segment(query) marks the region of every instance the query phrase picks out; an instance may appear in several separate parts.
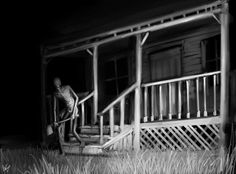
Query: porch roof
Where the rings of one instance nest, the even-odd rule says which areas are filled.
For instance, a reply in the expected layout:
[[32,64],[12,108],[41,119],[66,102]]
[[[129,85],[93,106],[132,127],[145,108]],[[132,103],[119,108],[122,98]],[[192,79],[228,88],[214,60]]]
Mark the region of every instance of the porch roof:
[[[115,4],[108,7],[101,3],[98,8],[92,8],[92,13],[89,8],[80,12],[69,15],[62,21],[51,26],[51,30],[57,33],[52,37],[47,39],[43,45],[47,48],[54,47],[60,47],[64,43],[71,42],[82,39],[88,37],[95,36],[99,34],[108,32],[120,28],[129,26],[150,20],[170,14],[197,7],[202,5],[209,4],[217,0],[199,0],[177,1],[173,0],[157,1],[153,1],[139,2],[126,4],[121,0],[119,4]],[[71,19],[68,21],[66,20]]]

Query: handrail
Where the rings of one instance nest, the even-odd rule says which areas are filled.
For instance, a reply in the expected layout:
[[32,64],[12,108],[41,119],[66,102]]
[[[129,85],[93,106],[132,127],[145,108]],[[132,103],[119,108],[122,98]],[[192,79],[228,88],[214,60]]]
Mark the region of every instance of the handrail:
[[220,74],[220,71],[214,71],[216,72],[204,73],[205,74],[192,75],[178,78],[166,80],[154,82],[152,82],[140,85],[143,87],[147,87],[151,86],[160,85],[168,83],[176,82],[181,81],[194,79],[196,78],[209,76],[213,75]]
[[129,134],[132,133],[133,129],[133,127],[129,127],[127,128],[114,138],[102,145],[101,148],[105,149],[106,148],[107,148],[123,138]]
[[94,95],[94,92],[92,92],[89,94],[84,98],[78,102],[78,106],[79,105],[83,103]]
[[124,91],[112,102],[105,108],[99,113],[98,114],[98,115],[102,115],[110,109],[117,103],[125,96],[131,92],[136,88],[137,84],[135,82],[134,84]]

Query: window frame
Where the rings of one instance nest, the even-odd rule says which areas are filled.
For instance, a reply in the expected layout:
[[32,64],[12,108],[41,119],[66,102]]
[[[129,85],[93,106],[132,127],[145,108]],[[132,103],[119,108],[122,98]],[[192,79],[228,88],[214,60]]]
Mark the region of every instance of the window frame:
[[[205,38],[200,42],[201,46],[202,63],[202,71],[204,72],[208,72],[207,63],[214,62],[215,62],[216,67],[215,68],[216,70],[214,71],[220,70],[221,59],[221,55],[220,54],[221,48],[220,43],[221,45],[220,38],[219,39],[219,44],[217,44],[217,37],[220,37],[220,34],[216,34],[216,35]],[[206,47],[207,41],[211,40],[209,39],[215,39],[214,44],[214,49],[215,53],[214,54],[214,58],[209,60],[208,58],[208,61],[206,55],[207,57],[206,49],[207,51]],[[218,52],[219,49],[219,54]]]
[[[129,61],[130,53],[123,53],[121,54],[112,56],[104,61],[104,69],[106,69],[106,63],[113,62],[114,64],[115,72],[113,77],[109,77],[107,78],[105,73],[103,81],[105,89],[106,89],[107,82],[115,81],[115,82],[116,90],[115,88],[116,94],[105,94],[114,97],[119,95],[124,89],[120,89],[119,84],[119,80],[123,79],[127,79],[127,86],[128,86],[130,78],[129,65]],[[127,74],[119,76],[118,73],[118,61],[122,59],[126,59],[127,65]]]

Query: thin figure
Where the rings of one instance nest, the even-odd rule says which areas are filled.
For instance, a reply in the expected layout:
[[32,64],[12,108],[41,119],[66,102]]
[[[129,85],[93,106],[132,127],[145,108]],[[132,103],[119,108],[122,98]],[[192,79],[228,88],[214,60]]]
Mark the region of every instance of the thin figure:
[[[56,91],[54,95],[54,104],[56,104],[56,98],[60,99],[65,102],[67,108],[63,110],[60,114],[60,119],[67,119],[69,114],[72,119],[79,116],[78,114],[78,110],[77,106],[78,102],[78,97],[71,87],[69,85],[63,86],[61,86],[61,80],[59,78],[55,78],[54,80],[54,84],[56,88]],[[54,108],[54,114],[55,112],[55,106]]]
[[[79,97],[78,99],[78,97],[71,87],[69,85],[63,86],[61,85],[61,81],[59,78],[55,78],[54,80],[54,84],[56,88],[56,92],[54,93],[54,121],[56,124],[56,120],[55,119],[58,118],[56,114],[56,108],[57,104],[56,103],[57,99],[61,100],[65,102],[66,108],[62,110],[59,114],[59,121],[67,119],[68,119],[69,116],[71,119],[70,129],[70,133],[73,134],[81,143],[81,140],[76,131],[77,120],[74,118],[77,118],[79,116],[78,112],[78,108],[77,106]],[[54,125],[57,127],[59,127],[59,125]]]

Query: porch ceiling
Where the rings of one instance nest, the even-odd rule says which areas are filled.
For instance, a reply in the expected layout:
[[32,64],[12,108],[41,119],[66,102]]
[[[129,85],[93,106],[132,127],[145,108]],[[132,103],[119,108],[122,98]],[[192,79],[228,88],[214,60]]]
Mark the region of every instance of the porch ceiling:
[[[64,12],[65,15],[60,19],[52,19],[48,21],[49,29],[53,33],[54,37],[48,38],[45,43],[51,44],[69,41],[82,38],[123,27],[139,23],[148,20],[162,16],[179,11],[184,10],[211,3],[217,0],[190,0],[186,1],[166,0],[165,1],[159,0],[137,1],[124,1],[122,0],[109,2],[105,0],[100,3],[91,3],[87,6],[82,9],[78,7],[78,11],[75,7],[73,10]],[[61,11],[66,10],[61,7]]]
[[[103,32],[108,30],[103,27],[103,25],[97,27],[95,31],[101,34],[95,35],[90,33],[95,27],[93,26],[91,30],[87,29],[86,32],[82,32],[79,37],[75,35],[77,34],[73,34],[73,39],[70,38],[71,34],[66,34],[67,41],[61,39],[61,37],[56,37],[61,40],[53,43],[43,44],[44,48],[46,48],[44,51],[45,57],[50,57],[57,56],[62,54],[66,54],[89,48],[112,41],[133,35],[139,33],[158,30],[164,32],[170,27],[169,31],[175,31],[187,31],[191,29],[203,26],[207,23],[216,23],[213,19],[209,21],[207,20],[198,21],[197,23],[193,23],[189,26],[180,25],[182,23],[203,19],[211,17],[213,18],[212,13],[219,13],[221,5],[219,2],[215,3],[208,3],[201,1],[203,4],[202,6],[198,5],[201,3],[198,3],[197,7],[192,5],[197,3],[187,3],[176,10],[177,4],[173,2],[169,5],[158,6],[160,8],[154,8],[153,11],[149,10],[150,13],[143,13],[144,15],[138,15],[142,13],[138,13],[135,17],[129,18],[129,16],[123,18],[117,21],[117,25],[122,26],[119,21],[125,22],[129,21],[126,27],[115,29],[117,30],[111,30],[108,32]],[[107,26],[112,26],[113,22],[108,22]],[[140,23],[135,22],[137,19],[144,22]],[[100,32],[99,28],[103,28],[102,33]],[[155,18],[150,14],[155,14]],[[168,16],[163,15],[168,13]],[[201,2],[198,0],[195,2]],[[131,18],[133,20],[127,20]],[[130,25],[134,23],[136,25]],[[174,26],[179,24],[180,26]],[[188,5],[190,7],[185,7]],[[181,9],[186,11],[179,10]]]
[[211,28],[212,29],[221,31],[220,30],[220,26],[218,22],[213,18],[205,18],[207,19],[203,19],[196,21],[189,22],[188,25],[184,24],[181,24],[170,27],[160,30],[152,32],[150,34],[145,44],[145,45],[149,45],[153,43],[160,43],[165,42],[169,40],[173,40],[176,38],[180,38],[187,37],[193,32],[201,31],[201,30],[203,27],[205,31],[208,32],[207,30]]

